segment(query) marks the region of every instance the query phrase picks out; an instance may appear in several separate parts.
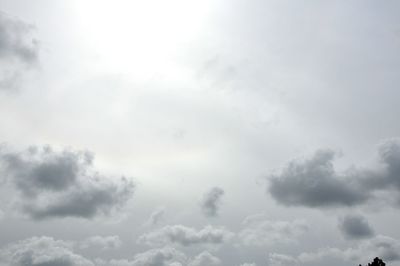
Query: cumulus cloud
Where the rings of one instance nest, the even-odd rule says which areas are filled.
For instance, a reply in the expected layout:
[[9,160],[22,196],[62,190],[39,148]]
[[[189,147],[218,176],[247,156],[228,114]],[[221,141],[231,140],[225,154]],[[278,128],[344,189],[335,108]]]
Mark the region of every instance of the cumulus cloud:
[[367,264],[371,258],[371,254],[375,254],[372,256],[377,256],[388,262],[400,261],[400,241],[390,237],[379,235],[375,237],[367,240],[361,241],[357,246],[345,249],[330,247],[321,248],[313,252],[303,252],[296,256],[284,254],[269,254],[269,262],[274,262],[270,265],[280,265],[284,266],[295,265],[309,265],[313,263],[318,263],[325,262],[329,259],[333,259],[348,263],[360,263]]
[[185,263],[186,259],[187,259],[185,255],[181,252],[173,248],[165,247],[161,249],[153,249],[136,255],[133,260],[131,265],[136,266],[163,266],[170,265],[174,263]]
[[270,181],[269,192],[278,202],[288,206],[299,206],[301,205],[311,207],[342,206],[352,206],[364,202],[368,199],[368,195],[357,186],[358,184],[351,180],[347,180],[336,173],[332,162],[336,154],[331,150],[318,150],[312,158],[304,161],[292,161],[285,167],[279,175],[271,176]]
[[187,258],[185,254],[173,248],[169,247],[164,247],[162,248],[149,250],[142,253],[136,254],[132,260],[122,259],[116,260],[114,259],[106,261],[107,260],[97,259],[96,261],[96,265],[103,266],[179,266],[186,265],[187,261]]
[[270,253],[268,259],[268,265],[273,266],[285,266],[294,265],[298,265],[298,264],[297,260],[293,257],[289,255],[276,253]]
[[97,266],[217,266],[221,265],[221,260],[208,252],[204,251],[193,258],[189,258],[182,252],[171,247],[166,246],[162,248],[153,249],[146,251],[142,253],[136,254],[132,260],[124,259],[115,260],[115,259],[108,260],[98,259],[95,260]]
[[278,174],[273,175],[269,177],[269,192],[278,203],[289,206],[324,207],[347,206],[352,206],[362,204],[375,197],[376,191],[393,192],[400,206],[400,139],[389,139],[381,142],[378,148],[378,154],[382,166],[375,169],[350,169],[342,173],[338,173],[333,166],[333,161],[335,157],[335,153],[331,150],[319,150],[309,159],[300,161],[296,160],[292,161]]
[[156,231],[145,234],[140,237],[137,242],[151,245],[178,244],[185,247],[195,245],[218,245],[223,243],[232,237],[233,237],[233,233],[229,231],[222,227],[216,228],[211,226],[207,226],[202,229],[198,231],[195,229],[190,227],[186,227],[182,225],[174,225],[170,226],[166,226]]
[[245,245],[252,246],[268,246],[280,244],[296,243],[298,238],[299,237],[308,231],[308,226],[306,222],[302,220],[286,221],[274,221],[268,220],[264,214],[257,214],[246,218],[242,224],[246,227],[238,233],[239,240]]
[[100,248],[104,250],[109,249],[115,249],[119,248],[122,244],[122,242],[119,237],[114,235],[115,236],[93,236],[83,240],[79,245],[79,247],[84,249],[92,247],[99,248]]
[[24,73],[37,63],[38,59],[39,49],[38,41],[32,37],[33,26],[10,16],[0,11],[0,89],[12,89],[17,87]]
[[367,220],[367,219],[360,215],[348,215],[339,220],[339,228],[346,238],[353,239],[359,239],[372,237],[374,235],[374,231],[369,224]]
[[221,204],[221,199],[224,194],[224,190],[218,187],[213,188],[203,195],[203,198],[201,202],[201,208],[204,214],[208,217],[214,217],[218,215],[218,211]]
[[92,218],[100,214],[105,215],[114,210],[121,208],[133,194],[134,185],[131,181],[124,177],[113,179],[102,175],[93,169],[93,156],[90,152],[65,150],[57,152],[47,145],[46,147],[33,147],[21,152],[8,151],[4,149],[0,150],[0,161],[2,168],[2,173],[8,182],[12,184],[20,196],[18,202],[20,209],[34,219],[42,219],[54,217],[69,217]]
[[210,253],[206,251],[204,251],[195,257],[188,265],[189,266],[217,266],[221,265],[221,260]]
[[0,265],[21,266],[94,266],[94,264],[89,260],[73,252],[72,248],[72,244],[64,241],[56,240],[50,237],[34,237],[6,246],[0,250]]
[[[56,240],[50,237],[35,237],[17,242],[0,249],[0,265],[15,266],[104,266],[179,266],[188,265],[192,262],[198,261],[202,262],[207,261],[207,256],[199,256],[190,261],[184,253],[170,247],[165,247],[157,249],[152,249],[135,255],[132,260],[126,259],[114,259],[106,260],[98,258],[93,261],[74,252],[73,247],[75,243],[66,241]],[[192,264],[195,265],[206,265],[204,264]]]

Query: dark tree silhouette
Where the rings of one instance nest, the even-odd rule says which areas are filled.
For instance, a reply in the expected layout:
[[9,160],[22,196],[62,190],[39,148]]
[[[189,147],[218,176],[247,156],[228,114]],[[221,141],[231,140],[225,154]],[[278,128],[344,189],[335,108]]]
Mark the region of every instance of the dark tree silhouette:
[[[386,265],[382,260],[377,257],[373,260],[373,262],[372,263],[368,263],[368,266],[384,266]],[[362,266],[361,264],[358,266]]]

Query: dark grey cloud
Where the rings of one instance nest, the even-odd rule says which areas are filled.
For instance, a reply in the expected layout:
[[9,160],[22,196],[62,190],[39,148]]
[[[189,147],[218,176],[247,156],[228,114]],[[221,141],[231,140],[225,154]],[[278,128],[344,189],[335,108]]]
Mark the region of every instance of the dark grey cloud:
[[33,26],[10,16],[0,11],[0,89],[12,89],[18,86],[20,80],[26,71],[38,63],[39,49],[38,41],[32,37]]
[[358,239],[369,238],[373,236],[374,236],[374,230],[369,224],[367,219],[360,215],[348,215],[339,220],[339,228],[345,237],[349,239]]
[[138,240],[139,243],[143,243],[149,245],[159,245],[157,246],[168,244],[178,244],[182,246],[203,245],[218,245],[223,243],[232,237],[233,233],[222,227],[217,227],[207,226],[202,229],[198,231],[194,228],[188,227],[181,225],[175,225],[171,226],[166,226],[158,230],[142,235]]
[[381,142],[378,147],[378,154],[381,165],[373,169],[350,169],[341,173],[336,171],[333,164],[335,153],[331,150],[318,150],[310,159],[302,160],[295,160],[288,163],[279,174],[270,176],[268,191],[277,202],[287,206],[327,207],[348,206],[352,206],[366,203],[368,200],[376,198],[375,191],[383,191],[395,198],[400,205],[400,139],[390,139]]
[[54,239],[50,237],[34,237],[6,246],[0,250],[0,265],[19,266],[94,266],[94,264],[89,260],[73,252],[72,245],[71,243]]
[[203,198],[201,202],[201,208],[204,214],[208,217],[214,217],[218,215],[218,211],[221,204],[221,199],[224,194],[224,190],[218,187],[214,187],[203,195]]
[[102,214],[108,214],[112,211],[121,208],[133,194],[134,184],[125,177],[114,179],[102,175],[93,169],[93,155],[85,151],[76,151],[66,150],[58,152],[48,147],[33,147],[21,152],[7,151],[4,147],[0,152],[0,159],[2,174],[8,182],[12,184],[20,196],[18,202],[22,211],[34,219],[42,219],[54,217],[71,217],[90,218]]
[[270,178],[269,192],[278,202],[288,206],[328,207],[331,206],[351,206],[365,202],[369,197],[368,192],[361,190],[357,183],[352,180],[345,179],[336,172],[333,166],[333,160],[336,154],[331,150],[319,150],[314,154],[312,158],[304,161],[292,161],[285,167],[279,175],[275,175]]

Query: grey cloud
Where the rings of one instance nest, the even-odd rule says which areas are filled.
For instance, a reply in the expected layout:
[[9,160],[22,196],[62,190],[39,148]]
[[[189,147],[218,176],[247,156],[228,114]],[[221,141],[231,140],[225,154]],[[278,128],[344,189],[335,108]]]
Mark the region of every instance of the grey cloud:
[[152,249],[140,254],[135,255],[134,259],[130,262],[132,266],[167,266],[177,262],[181,263],[185,263],[187,259],[185,255],[181,252],[173,248],[165,247],[161,249]]
[[79,175],[84,175],[87,170],[87,168],[91,166],[93,157],[89,152],[76,152],[65,150],[58,153],[53,151],[49,145],[42,148],[36,147],[32,147],[23,152],[8,152],[4,150],[0,153],[0,158],[4,166],[6,176],[10,178],[22,193],[23,196],[33,198],[42,191],[48,190],[61,191],[69,188],[75,183]]
[[6,246],[0,250],[0,262],[4,263],[4,265],[15,266],[94,266],[94,264],[89,260],[73,252],[72,248],[72,244],[64,241],[56,240],[50,237],[34,237]]
[[352,180],[347,180],[335,172],[333,165],[333,160],[336,154],[331,150],[318,150],[312,158],[304,161],[293,161],[288,164],[279,175],[275,175],[270,178],[269,192],[278,202],[288,206],[328,207],[331,206],[351,206],[365,202],[369,196],[365,191],[361,190],[357,183]]
[[163,219],[165,212],[165,208],[157,208],[156,210],[152,212],[147,222],[145,223],[148,225],[152,225],[152,226],[157,224]]
[[189,258],[182,252],[167,246],[162,248],[149,250],[142,253],[136,254],[132,260],[122,259],[117,260],[113,259],[107,261],[107,260],[98,259],[95,261],[97,266],[217,266],[221,265],[221,260],[210,253],[206,251],[204,251],[193,258]]
[[325,262],[329,259],[333,259],[338,260],[344,263],[361,263],[365,264],[371,259],[371,255],[380,257],[385,261],[392,262],[400,260],[400,241],[386,236],[379,235],[372,238],[361,241],[357,246],[344,249],[331,247],[321,248],[312,252],[303,252],[298,255],[279,254],[275,253],[269,255],[269,261],[272,266],[307,265],[321,265],[321,262]]
[[283,205],[290,206],[325,207],[344,206],[351,206],[362,204],[375,197],[375,191],[393,192],[397,193],[393,194],[397,199],[400,206],[400,140],[396,138],[382,141],[378,147],[378,155],[382,166],[375,169],[367,169],[363,170],[355,169],[351,169],[340,174],[334,169],[333,162],[336,153],[330,150],[318,150],[311,159],[300,161],[292,161],[282,170],[280,174],[270,176],[268,189],[273,198]]
[[309,228],[306,222],[302,220],[286,221],[274,221],[268,220],[265,215],[260,214],[247,217],[242,224],[246,227],[237,234],[242,244],[249,246],[270,246],[280,244],[296,243],[299,237],[307,232]]
[[122,242],[118,236],[114,235],[115,236],[93,236],[86,239],[82,241],[79,245],[79,247],[84,249],[92,247],[99,248],[104,249],[102,250],[111,249],[115,249],[119,248],[122,244]]
[[0,89],[11,89],[17,86],[20,79],[27,70],[36,64],[38,60],[39,48],[38,41],[34,38],[31,37],[33,29],[33,26],[10,16],[0,11]]
[[348,215],[344,217],[339,221],[339,228],[346,238],[353,239],[371,238],[374,234],[374,230],[371,227],[368,222],[363,216],[359,215]]
[[287,254],[271,253],[268,257],[268,265],[273,266],[281,266],[298,265],[297,259]]
[[204,194],[203,198],[201,202],[201,208],[204,214],[208,217],[214,217],[218,215],[218,211],[221,203],[221,199],[224,194],[224,190],[218,187],[215,187],[211,189],[211,190]]
[[221,265],[221,260],[210,253],[206,251],[204,251],[195,257],[188,265],[189,266],[216,266]]
[[221,244],[232,237],[233,233],[229,231],[224,228],[216,228],[211,226],[207,226],[202,229],[198,231],[193,228],[182,226],[184,225],[175,225],[171,226],[166,226],[156,231],[142,235],[138,240],[139,243],[143,243],[149,245],[162,245],[170,243],[171,244],[179,244],[183,246],[202,245],[216,245]]
[[135,185],[125,177],[113,180],[108,177],[103,176],[93,169],[93,155],[88,152],[65,150],[61,152],[54,151],[49,147],[34,147],[22,152],[15,152],[0,150],[0,160],[6,180],[12,183],[21,196],[19,202],[21,209],[33,219],[42,219],[54,217],[69,217],[92,218],[99,214],[108,215],[111,211],[119,209],[131,198]]

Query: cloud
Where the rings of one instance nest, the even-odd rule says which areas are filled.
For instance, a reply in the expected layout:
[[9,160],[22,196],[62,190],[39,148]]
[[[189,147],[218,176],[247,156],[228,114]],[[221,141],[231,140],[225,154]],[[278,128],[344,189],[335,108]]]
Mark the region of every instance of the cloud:
[[8,151],[4,149],[0,150],[0,162],[2,166],[3,174],[8,182],[12,184],[19,194],[18,204],[22,211],[34,219],[42,219],[56,217],[67,217],[92,218],[98,215],[106,215],[113,211],[121,208],[133,194],[134,184],[126,178],[112,179],[102,175],[93,169],[93,156],[90,152],[65,150],[58,152],[49,147],[45,147],[33,147],[21,152]]
[[242,224],[246,227],[238,233],[238,237],[243,244],[249,246],[270,246],[280,244],[296,243],[298,237],[299,237],[308,231],[308,226],[305,221],[299,220],[295,220],[291,222],[287,221],[274,221],[268,220],[266,216],[262,214],[257,214],[246,218]]
[[136,254],[132,260],[125,259],[121,259],[117,260],[113,259],[109,260],[97,259],[95,261],[97,266],[217,266],[221,265],[220,259],[214,256],[210,252],[204,251],[193,258],[189,258],[182,252],[171,247],[166,246],[162,248],[153,249],[146,251],[142,253]]
[[138,243],[143,243],[149,245],[179,244],[186,247],[194,245],[218,245],[223,243],[232,237],[233,237],[233,233],[229,231],[222,227],[220,228],[216,228],[211,226],[207,226],[202,229],[198,231],[193,228],[182,226],[184,225],[175,225],[171,226],[166,226],[156,231],[149,233],[143,235],[138,238]]
[[245,263],[243,264],[239,265],[241,266],[256,266],[256,264],[254,263]]
[[334,152],[330,150],[318,150],[311,159],[303,161],[292,161],[285,167],[279,175],[271,176],[270,181],[269,192],[278,202],[288,206],[326,207],[333,206],[351,206],[365,202],[368,198],[368,194],[363,191],[351,180],[347,180],[336,173],[332,162],[335,156]]
[[38,60],[39,48],[38,41],[31,36],[34,28],[33,26],[26,23],[15,18],[13,18],[0,11],[0,89],[13,89],[18,87],[20,80],[26,71],[37,64]]
[[357,246],[345,249],[330,247],[321,248],[313,252],[303,252],[296,256],[285,254],[278,254],[274,253],[269,255],[269,260],[271,265],[281,266],[290,265],[310,265],[314,263],[321,264],[321,262],[325,262],[329,259],[339,260],[344,263],[360,263],[367,264],[371,258],[377,256],[388,262],[400,261],[400,241],[386,236],[379,235],[377,236],[360,242]]
[[186,265],[187,258],[185,254],[173,248],[169,247],[164,247],[159,249],[153,249],[146,251],[142,253],[136,254],[132,260],[123,259],[117,260],[113,259],[108,261],[105,261],[100,259],[96,260],[96,265],[107,266],[179,266]]
[[148,221],[144,224],[153,226],[158,224],[164,217],[165,212],[165,208],[157,208],[156,210],[152,212],[148,220]]
[[205,193],[201,202],[201,208],[204,214],[208,217],[214,217],[218,215],[218,211],[221,203],[221,198],[224,194],[224,190],[218,187],[214,187],[206,193]]
[[188,265],[189,266],[216,266],[221,265],[221,260],[210,253],[206,251],[204,251],[195,257]]
[[93,266],[95,265],[89,260],[73,252],[72,248],[72,244],[64,241],[56,240],[50,237],[34,237],[6,246],[0,250],[0,265],[4,265],[21,266]]
[[182,263],[186,262],[186,256],[181,252],[173,248],[165,247],[161,249],[153,249],[136,255],[131,263],[132,266],[163,266],[170,265],[177,262]]
[[353,239],[359,239],[372,237],[374,235],[374,231],[370,226],[368,222],[363,216],[359,215],[348,215],[344,217],[339,221],[339,228],[346,238]]
[[277,202],[287,206],[303,206],[317,208],[329,207],[352,206],[363,204],[369,200],[377,197],[375,192],[380,191],[391,193],[391,197],[396,199],[397,206],[400,206],[400,140],[395,138],[382,141],[378,147],[378,152],[380,167],[360,170],[355,168],[339,173],[334,169],[333,162],[336,154],[330,150],[319,150],[309,159],[300,161],[296,160],[289,162],[278,175],[271,175],[269,178],[269,185],[268,190],[271,195]]
[[111,249],[115,249],[119,248],[122,244],[122,242],[118,236],[114,235],[115,236],[93,236],[86,239],[82,241],[79,245],[79,247],[84,249],[92,247],[104,249],[103,250]]
[[298,264],[297,260],[293,257],[289,255],[276,253],[270,253],[268,259],[268,265],[273,266],[285,266],[294,265],[298,265]]

